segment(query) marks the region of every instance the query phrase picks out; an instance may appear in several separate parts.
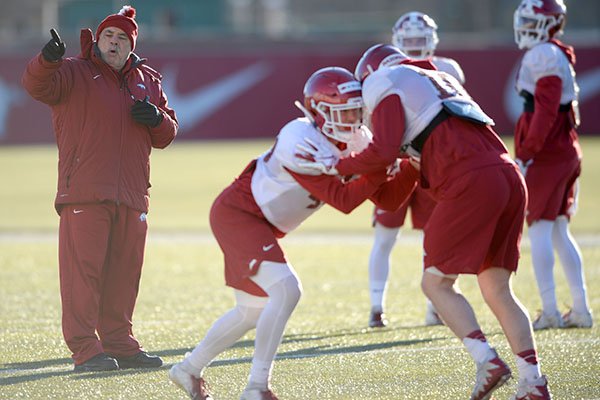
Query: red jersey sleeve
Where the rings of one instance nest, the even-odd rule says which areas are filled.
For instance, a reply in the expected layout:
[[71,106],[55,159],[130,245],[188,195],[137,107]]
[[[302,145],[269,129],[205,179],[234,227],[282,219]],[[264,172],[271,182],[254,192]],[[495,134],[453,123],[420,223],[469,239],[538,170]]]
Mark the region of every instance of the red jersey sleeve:
[[396,174],[393,179],[381,185],[375,193],[370,197],[371,201],[381,208],[387,211],[394,211],[398,209],[403,202],[407,200],[410,195],[414,190],[417,184],[420,174],[406,159],[401,164],[399,173]]
[[287,170],[302,187],[313,195],[317,199],[330,205],[343,213],[348,214],[375,193],[382,182],[381,178],[385,179],[385,174],[380,174],[368,177],[364,176],[346,183],[342,182],[338,177],[327,175],[316,175],[318,176],[300,174],[287,169]]
[[562,92],[562,80],[557,76],[549,76],[541,78],[537,82],[534,97],[534,112],[528,129],[524,136],[525,138],[519,147],[516,156],[521,160],[526,161],[533,158],[543,147],[547,137],[550,132],[559,112],[560,100]]
[[342,159],[337,163],[336,168],[341,175],[349,175],[364,174],[384,169],[394,162],[399,155],[405,126],[405,115],[399,95],[389,95],[382,100],[374,109],[371,118],[371,126],[373,134],[373,141],[365,150],[361,152]]

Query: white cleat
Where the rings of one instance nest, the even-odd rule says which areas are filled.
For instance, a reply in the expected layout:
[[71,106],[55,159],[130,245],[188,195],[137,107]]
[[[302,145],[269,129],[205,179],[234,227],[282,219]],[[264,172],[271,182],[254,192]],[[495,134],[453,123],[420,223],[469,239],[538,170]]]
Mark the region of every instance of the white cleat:
[[181,367],[181,363],[176,363],[169,371],[169,377],[172,382],[186,392],[192,400],[213,400],[213,398],[209,391],[206,383],[202,377],[198,378],[187,372]]
[[570,310],[562,316],[565,328],[591,328],[593,325],[593,318],[591,312],[582,313],[578,313],[572,310]]
[[241,395],[240,400],[278,400],[278,397],[269,389],[262,391],[258,389],[246,389]]
[[563,318],[559,312],[555,311],[554,313],[549,313],[541,312],[536,318],[532,324],[534,330],[540,330],[552,328],[564,328],[564,323]]

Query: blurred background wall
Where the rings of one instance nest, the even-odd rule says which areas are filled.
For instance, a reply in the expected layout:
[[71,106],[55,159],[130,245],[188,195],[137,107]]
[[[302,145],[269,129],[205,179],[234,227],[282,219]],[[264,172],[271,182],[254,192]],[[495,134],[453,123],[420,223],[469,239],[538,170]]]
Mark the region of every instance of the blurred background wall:
[[[339,65],[351,70],[364,50],[375,43],[390,41],[391,28],[398,17],[408,11],[422,11],[434,18],[439,26],[440,43],[436,54],[454,57],[465,69],[468,91],[496,121],[498,132],[510,135],[521,105],[513,89],[515,68],[521,55],[514,43],[512,17],[519,0],[422,0],[416,1],[382,0],[140,0],[3,0],[0,23],[0,144],[49,142],[53,141],[49,108],[30,99],[20,86],[20,76],[26,64],[49,39],[49,28],[56,28],[67,45],[67,56],[77,56],[79,49],[78,40],[80,28],[89,27],[94,31],[105,15],[117,12],[125,3],[136,7],[140,32],[136,53],[149,59],[149,64],[163,72],[165,90],[181,122],[181,139],[233,138],[275,136],[283,123],[299,114],[291,103],[301,97],[303,84],[311,73],[324,66]],[[600,0],[567,0],[568,14],[564,41],[577,47],[578,62],[576,69],[581,90],[582,134],[600,134]]]

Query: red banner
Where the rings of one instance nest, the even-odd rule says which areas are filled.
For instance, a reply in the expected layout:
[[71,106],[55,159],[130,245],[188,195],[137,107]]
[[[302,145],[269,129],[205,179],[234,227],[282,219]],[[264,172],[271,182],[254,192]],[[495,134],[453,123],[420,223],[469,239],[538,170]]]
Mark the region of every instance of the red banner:
[[[363,49],[338,51],[334,53],[311,47],[299,49],[246,51],[233,53],[204,51],[192,56],[168,56],[152,51],[141,54],[148,57],[149,64],[163,73],[163,85],[171,105],[176,111],[180,124],[179,140],[192,139],[221,139],[273,137],[286,122],[301,114],[293,105],[294,100],[301,100],[304,82],[316,69],[328,66],[341,66],[352,70]],[[454,58],[461,64],[466,76],[466,88],[472,96],[496,122],[496,130],[501,134],[510,135],[523,103],[514,90],[515,72],[522,53],[513,48],[507,49],[440,51],[440,55]],[[0,144],[54,142],[49,107],[30,98],[20,84],[20,78],[28,59],[18,56],[0,55]],[[582,123],[579,131],[583,134],[600,134],[600,48],[577,48],[577,77],[580,88],[580,106]]]

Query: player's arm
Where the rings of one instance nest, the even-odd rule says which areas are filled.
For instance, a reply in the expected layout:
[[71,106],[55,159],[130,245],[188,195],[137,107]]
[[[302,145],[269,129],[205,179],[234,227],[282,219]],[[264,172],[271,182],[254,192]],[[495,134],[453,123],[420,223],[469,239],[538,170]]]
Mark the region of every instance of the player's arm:
[[319,200],[330,205],[343,213],[348,214],[370,197],[375,194],[381,184],[387,180],[387,174],[384,170],[344,183],[336,176],[321,174],[323,175],[309,175],[298,173],[286,168],[293,178],[306,190]]
[[421,173],[407,160],[403,160],[400,165],[400,171],[391,179],[382,184],[370,198],[378,207],[387,211],[395,211],[405,202],[416,187]]
[[399,154],[405,127],[405,116],[399,95],[389,95],[382,100],[374,109],[371,118],[371,126],[373,133],[373,141],[364,151],[346,158],[342,158],[335,167],[340,175],[346,176],[347,175],[364,174],[385,169],[395,161]]
[[516,156],[519,159],[525,162],[533,158],[542,148],[546,139],[554,124],[558,115],[562,90],[562,80],[557,76],[553,75],[540,78],[536,83],[534,98],[534,110],[532,118],[524,140],[519,147]]

